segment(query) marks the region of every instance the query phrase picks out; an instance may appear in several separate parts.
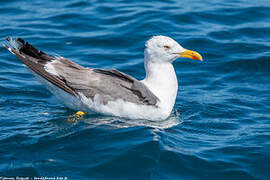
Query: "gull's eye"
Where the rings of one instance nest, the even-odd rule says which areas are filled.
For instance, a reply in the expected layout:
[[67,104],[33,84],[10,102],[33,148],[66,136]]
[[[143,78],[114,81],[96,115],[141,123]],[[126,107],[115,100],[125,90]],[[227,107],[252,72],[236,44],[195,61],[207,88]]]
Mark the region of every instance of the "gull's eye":
[[166,46],[165,44],[164,48],[167,50],[171,49],[170,48],[170,46]]

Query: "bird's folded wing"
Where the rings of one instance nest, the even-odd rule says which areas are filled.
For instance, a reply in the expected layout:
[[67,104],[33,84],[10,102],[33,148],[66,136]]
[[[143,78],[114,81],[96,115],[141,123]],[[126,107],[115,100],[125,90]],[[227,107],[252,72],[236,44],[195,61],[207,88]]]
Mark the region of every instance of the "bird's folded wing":
[[144,84],[132,77],[117,70],[103,70],[99,69],[85,68],[69,60],[62,57],[56,57],[50,56],[43,52],[39,51],[28,43],[24,43],[23,39],[18,39],[15,41],[10,41],[13,48],[11,48],[6,45],[5,47],[14,54],[28,67],[33,71],[48,81],[72,95],[76,96],[80,93],[89,98],[93,99],[98,96],[100,102],[105,104],[110,101],[114,101],[118,99],[138,104],[155,106],[159,100]]
[[106,76],[117,84],[119,85],[117,86],[124,87],[119,89],[124,90],[124,89],[136,96],[137,99],[140,103],[150,105],[156,105],[156,104],[159,100],[145,85],[136,79],[130,76],[115,69],[111,70],[107,70],[95,69],[93,71],[97,73],[98,74],[102,74]]

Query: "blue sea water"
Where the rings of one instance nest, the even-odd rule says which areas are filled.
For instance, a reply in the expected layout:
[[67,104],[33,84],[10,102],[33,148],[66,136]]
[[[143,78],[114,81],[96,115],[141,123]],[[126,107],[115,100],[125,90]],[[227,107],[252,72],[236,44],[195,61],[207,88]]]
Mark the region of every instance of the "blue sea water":
[[142,80],[144,76],[143,56],[144,44],[151,36],[160,34],[172,37],[185,48],[195,50],[202,54],[205,62],[199,63],[184,59],[177,60],[174,64],[179,83],[178,95],[172,115],[166,120],[158,122],[143,120],[128,120],[120,118],[89,114],[79,121],[70,121],[70,117],[74,112],[61,105],[44,86],[37,82],[17,58],[11,54],[4,48],[0,48],[0,178],[15,176],[40,177],[65,177],[69,179],[189,179],[195,180],[200,179],[270,179],[270,4],[269,0],[207,0],[203,1],[195,0],[119,1],[88,1],[38,0],[32,1],[0,0],[0,39],[2,43],[7,36],[22,37],[44,51],[53,54],[58,54],[85,66],[100,68],[115,68]]

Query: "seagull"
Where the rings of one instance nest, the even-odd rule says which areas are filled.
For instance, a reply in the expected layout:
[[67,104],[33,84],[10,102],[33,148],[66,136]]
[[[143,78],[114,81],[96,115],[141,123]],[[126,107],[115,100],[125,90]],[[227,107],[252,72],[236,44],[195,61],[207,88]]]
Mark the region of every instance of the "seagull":
[[178,91],[178,83],[176,74],[172,63],[179,58],[187,58],[202,61],[202,56],[197,52],[185,49],[170,37],[158,35],[151,38],[145,43],[144,58],[144,63],[146,75],[144,79],[140,81],[126,74],[115,69],[107,70],[87,67],[87,68],[75,63],[70,60],[60,56],[55,56],[49,55],[44,52],[39,50],[21,38],[14,40],[9,37],[4,45],[10,52],[19,58],[34,75],[38,81],[44,84],[51,93],[54,94],[59,101],[68,108],[82,112],[87,112],[133,119],[163,120],[169,117],[172,111]]

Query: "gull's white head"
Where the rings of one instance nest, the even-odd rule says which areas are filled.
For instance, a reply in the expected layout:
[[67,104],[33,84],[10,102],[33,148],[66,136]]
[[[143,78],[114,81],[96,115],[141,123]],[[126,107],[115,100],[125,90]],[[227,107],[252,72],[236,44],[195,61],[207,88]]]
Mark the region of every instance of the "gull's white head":
[[171,63],[178,58],[183,57],[189,58],[202,61],[202,58],[200,54],[194,51],[189,50],[185,49],[174,40],[172,38],[165,36],[153,36],[151,39],[146,42],[145,46],[146,46],[145,50],[145,54],[146,60],[155,63],[164,63],[168,62]]

